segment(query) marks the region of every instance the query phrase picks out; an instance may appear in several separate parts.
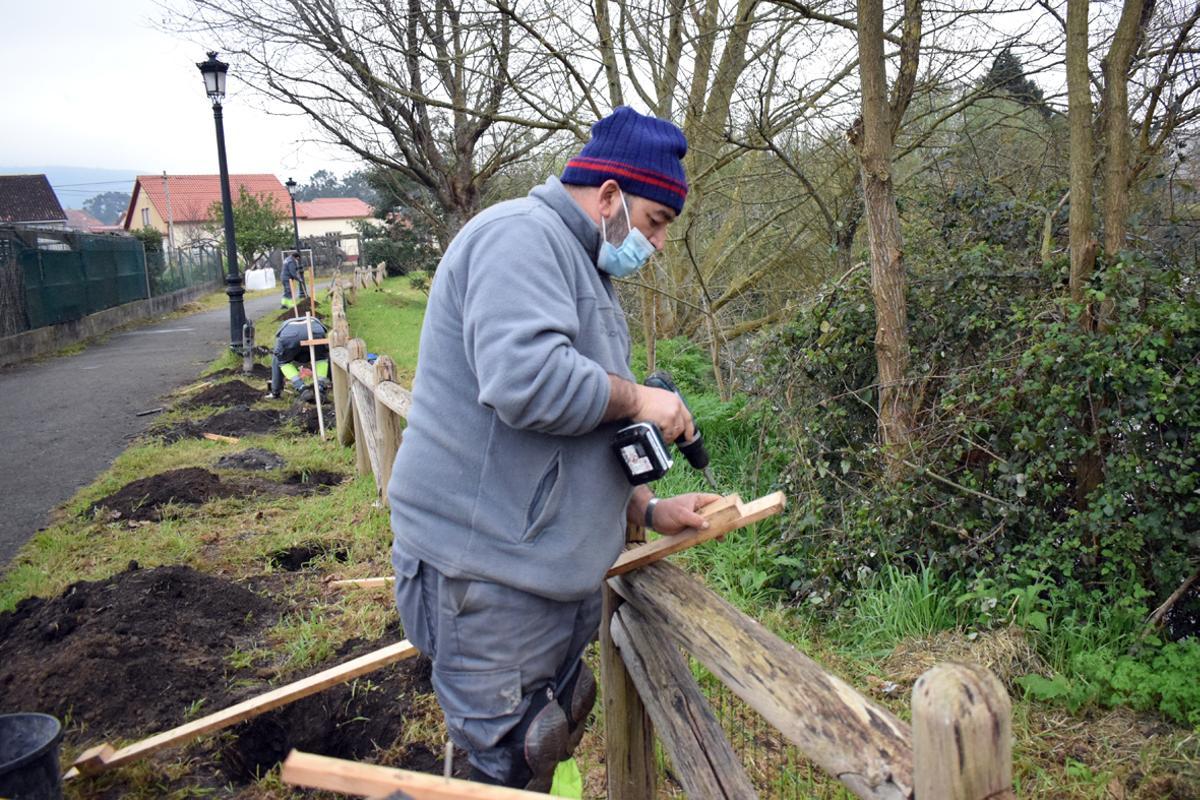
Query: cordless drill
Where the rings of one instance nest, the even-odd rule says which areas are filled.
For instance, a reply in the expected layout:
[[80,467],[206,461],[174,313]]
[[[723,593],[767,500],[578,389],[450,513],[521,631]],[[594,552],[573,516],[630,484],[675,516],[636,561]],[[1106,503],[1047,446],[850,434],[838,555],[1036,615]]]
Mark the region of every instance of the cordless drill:
[[[612,441],[612,447],[630,483],[636,485],[656,480],[664,476],[673,464],[661,431],[656,424],[649,422],[636,422],[619,429]],[[694,424],[694,437],[689,441],[683,441],[683,433],[674,443],[692,467],[702,472],[711,487],[715,490],[717,486],[709,466],[709,458],[699,426]],[[643,382],[647,386],[674,392],[686,406],[686,402],[668,373],[657,370]]]

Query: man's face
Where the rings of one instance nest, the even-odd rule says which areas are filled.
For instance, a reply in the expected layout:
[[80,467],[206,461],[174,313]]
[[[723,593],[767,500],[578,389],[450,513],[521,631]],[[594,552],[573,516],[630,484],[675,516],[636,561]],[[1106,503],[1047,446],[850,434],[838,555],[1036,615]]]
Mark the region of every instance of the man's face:
[[627,200],[629,207],[630,220],[654,246],[657,251],[661,251],[665,245],[668,226],[675,220],[676,215],[673,209],[663,204],[644,198],[628,195]]
[[[629,220],[651,243],[658,252],[665,246],[667,227],[677,218],[674,210],[668,206],[648,199],[629,194],[623,194],[629,213]],[[622,193],[614,180],[601,187],[600,202],[600,212],[604,219],[607,240],[615,246],[620,246],[629,232],[625,211],[622,205]]]

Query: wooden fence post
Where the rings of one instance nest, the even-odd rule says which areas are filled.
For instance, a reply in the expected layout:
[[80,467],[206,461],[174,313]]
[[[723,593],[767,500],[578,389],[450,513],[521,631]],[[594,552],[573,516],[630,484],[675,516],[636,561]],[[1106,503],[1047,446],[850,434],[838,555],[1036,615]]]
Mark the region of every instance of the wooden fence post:
[[1012,800],[1011,702],[1003,686],[991,672],[979,666],[947,663],[935,666],[921,676],[914,686],[912,698],[913,770],[915,798],[936,798],[940,800]]
[[624,603],[612,618],[611,635],[648,711],[663,748],[670,757],[674,773],[688,797],[709,800],[757,800],[757,794],[739,757],[725,737],[725,733],[692,675],[687,661],[670,641],[664,642],[660,633],[629,603]]
[[401,442],[403,425],[397,414],[379,398],[382,384],[396,382],[396,372],[393,360],[388,355],[379,355],[374,366],[376,383],[375,400],[377,446],[380,474],[377,482],[380,488],[380,493],[386,503],[388,482],[392,465]]
[[333,351],[338,348],[347,348],[348,338],[344,318],[336,321],[330,336],[330,369],[335,417],[336,440],[343,446],[350,446],[354,440],[353,413],[350,396],[349,372],[336,362]]
[[366,352],[365,342],[360,338],[350,339],[347,345],[349,360],[347,366],[347,372],[350,404],[353,410],[354,442],[356,453],[356,470],[359,475],[372,473],[367,440],[369,434],[363,421],[353,395],[354,376],[351,367],[356,360],[365,360]]
[[[650,717],[624,664],[612,637],[611,625],[622,598],[605,583],[602,587],[602,612],[599,632],[601,677],[604,712],[608,800],[641,800],[656,797],[657,771],[654,749],[654,733]],[[631,526],[627,531],[627,541],[644,541],[644,530],[639,526]]]

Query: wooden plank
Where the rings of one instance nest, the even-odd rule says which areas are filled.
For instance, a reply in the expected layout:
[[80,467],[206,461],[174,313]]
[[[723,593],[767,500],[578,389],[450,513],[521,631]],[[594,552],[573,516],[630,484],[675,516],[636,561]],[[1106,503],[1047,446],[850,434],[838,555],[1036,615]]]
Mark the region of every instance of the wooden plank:
[[[352,361],[350,371],[351,379],[350,384],[355,416],[356,448],[360,442],[365,446],[357,450],[357,464],[360,474],[372,474],[378,491],[380,487],[377,422],[374,397],[373,371],[365,360]],[[366,380],[362,379],[365,372]]]
[[912,701],[914,777],[916,796],[949,800],[1012,800],[1012,758],[1011,703],[1003,685],[991,672],[980,666],[948,663],[937,665],[922,675],[913,688]]
[[[732,530],[743,527],[779,512],[785,505],[786,499],[782,492],[777,492],[744,504],[738,495],[734,494],[723,497],[702,508],[700,513],[710,521],[709,529],[701,530],[692,529],[673,536],[664,536],[652,542],[634,547],[622,553],[605,576],[610,577],[622,574],[685,549],[722,536]],[[387,577],[361,579],[331,582],[330,586],[363,588],[384,586],[394,578]],[[635,536],[641,533],[641,526],[631,526],[626,537],[632,532]]]
[[776,492],[744,504],[737,495],[726,496],[701,509],[700,513],[708,519],[710,526],[706,529],[690,529],[675,535],[665,536],[622,553],[606,576],[613,577],[661,559],[674,553],[723,536],[729,532],[769,517],[782,511],[786,504],[786,498],[783,492]]
[[763,627],[667,560],[657,562],[609,579],[608,584],[637,609],[662,636],[669,637],[687,650],[827,773],[841,781],[855,796],[877,800],[909,800],[913,795],[911,733],[908,725]]
[[374,371],[375,389],[373,394],[376,425],[376,447],[378,455],[378,468],[377,479],[382,500],[387,504],[387,487],[396,455],[400,446],[405,422],[381,401],[381,390],[387,386],[395,386],[396,371],[394,363],[388,355],[381,355],[376,359]]
[[375,588],[387,586],[396,580],[393,575],[386,577],[377,577],[358,579],[343,579],[330,581],[328,585],[337,588]]
[[[366,350],[364,341],[358,337],[350,340],[347,349],[350,359],[346,365],[354,431],[354,442],[356,454],[356,470],[358,474],[373,474],[372,467],[371,450],[374,446],[374,432],[373,419],[366,418],[364,408],[367,404],[369,388],[369,384],[373,379],[373,375],[365,359]],[[368,406],[373,417],[374,406],[372,401]],[[368,387],[361,386],[360,381],[367,381]],[[356,366],[359,372],[356,376]]]
[[724,732],[692,675],[687,663],[673,644],[663,644],[662,637],[631,604],[623,604],[611,621],[612,638],[653,722],[655,731],[671,759],[674,774],[689,798],[737,798],[741,800],[756,798],[757,794],[739,758],[726,738]]
[[547,795],[513,788],[489,785],[377,765],[356,762],[293,750],[282,764],[281,779],[288,784],[366,797],[385,797],[399,790],[415,800],[546,800]]
[[300,342],[300,346],[308,346],[327,345],[330,343],[330,339],[326,338],[317,338],[315,339],[307,339]]
[[349,377],[345,367],[349,361],[347,347],[332,347],[330,353],[330,370],[333,392],[336,438],[342,446],[351,446],[354,442],[353,411],[350,396]]
[[258,696],[140,741],[105,755],[103,751],[95,747],[85,752],[73,765],[82,773],[104,771],[138,760],[158,751],[190,741],[206,733],[222,729],[368,673],[387,665],[417,655],[418,651],[412,644],[404,640]]
[[603,588],[600,634],[600,667],[604,722],[605,761],[607,773],[607,800],[643,800],[657,796],[657,767],[655,755],[653,726],[644,704],[613,640],[610,624],[622,599],[605,584]]
[[203,433],[203,438],[215,441],[237,444],[241,440],[237,437],[228,436],[209,432]]

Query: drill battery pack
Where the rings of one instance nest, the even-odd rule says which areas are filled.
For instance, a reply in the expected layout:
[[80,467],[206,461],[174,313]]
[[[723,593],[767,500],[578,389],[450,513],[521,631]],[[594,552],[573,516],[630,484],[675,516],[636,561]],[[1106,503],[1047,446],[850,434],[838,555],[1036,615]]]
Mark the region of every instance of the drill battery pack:
[[649,422],[636,422],[621,428],[612,438],[611,446],[627,478],[632,485],[638,485],[657,480],[665,475],[674,463],[668,453],[664,438],[658,426]]

